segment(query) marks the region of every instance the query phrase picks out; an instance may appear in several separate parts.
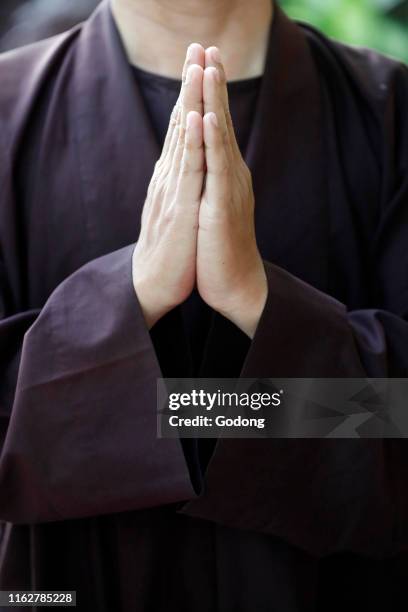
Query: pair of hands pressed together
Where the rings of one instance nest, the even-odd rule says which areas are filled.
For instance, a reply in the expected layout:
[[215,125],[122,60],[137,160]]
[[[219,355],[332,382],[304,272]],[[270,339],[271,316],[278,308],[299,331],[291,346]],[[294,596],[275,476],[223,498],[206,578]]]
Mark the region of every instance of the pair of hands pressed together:
[[242,157],[236,140],[229,110],[225,73],[216,47],[205,49],[197,43],[188,47],[179,98],[173,110],[161,156],[155,166],[143,210],[140,235],[134,250],[132,265],[134,287],[149,329],[166,313],[187,299],[196,285],[200,296],[208,305],[231,321],[252,339],[264,307],[267,295],[267,281],[264,267],[256,242],[254,220],[254,198],[250,172]]

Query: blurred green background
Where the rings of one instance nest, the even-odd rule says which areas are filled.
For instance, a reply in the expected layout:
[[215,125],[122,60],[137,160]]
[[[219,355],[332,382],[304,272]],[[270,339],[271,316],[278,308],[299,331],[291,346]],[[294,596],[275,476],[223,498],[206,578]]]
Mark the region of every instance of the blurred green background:
[[373,48],[381,52],[400,59],[408,63],[408,0],[280,0],[281,5],[288,15],[297,20],[307,22],[315,26],[329,36],[351,44]]

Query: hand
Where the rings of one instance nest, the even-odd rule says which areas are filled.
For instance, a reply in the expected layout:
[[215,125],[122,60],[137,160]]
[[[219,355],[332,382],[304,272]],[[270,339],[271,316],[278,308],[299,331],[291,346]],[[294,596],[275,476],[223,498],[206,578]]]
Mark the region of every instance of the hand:
[[197,245],[197,287],[202,298],[207,304],[230,320],[249,336],[253,337],[267,298],[267,282],[264,266],[256,242],[254,220],[254,197],[250,172],[242,157],[236,140],[229,110],[225,73],[216,48],[212,47],[205,51],[205,69],[203,79],[203,95],[204,107],[203,130],[207,171],[204,190],[199,211],[199,225]]
[[167,312],[185,300],[194,288],[196,275],[196,256],[199,209],[204,177],[204,157],[202,123],[203,104],[202,99],[204,52],[202,45],[193,44],[189,46],[183,71],[183,81],[179,97],[171,117],[161,156],[156,164],[149,187],[142,215],[140,235],[133,253],[132,264],[133,284],[147,324],[149,329]]

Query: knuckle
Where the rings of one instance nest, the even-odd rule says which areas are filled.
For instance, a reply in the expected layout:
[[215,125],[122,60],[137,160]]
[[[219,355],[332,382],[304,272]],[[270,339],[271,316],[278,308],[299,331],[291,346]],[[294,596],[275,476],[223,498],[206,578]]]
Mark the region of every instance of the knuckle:
[[181,179],[188,176],[195,175],[202,173],[202,166],[197,164],[193,164],[189,162],[185,162],[182,166],[180,172]]
[[201,146],[192,140],[188,138],[187,137],[185,144],[185,149],[187,153],[191,156],[195,155],[201,150]]
[[162,215],[163,221],[165,225],[170,225],[174,223],[176,215],[176,207],[174,202],[171,202],[164,210]]
[[152,187],[152,196],[154,193],[154,198],[159,201],[162,201],[165,196],[166,190],[166,182],[164,178],[162,177],[157,177],[154,182],[154,183]]
[[180,169],[180,177],[182,178],[189,175],[191,172],[191,164],[188,162],[186,161],[185,160]]
[[181,111],[181,104],[178,103],[174,108],[170,121],[172,121],[173,125],[177,125],[180,123]]
[[191,78],[191,74],[190,73],[192,64],[191,60],[187,60],[185,67],[185,69],[182,75],[182,85],[184,86],[188,86],[190,82]]
[[178,125],[178,110],[177,112],[173,112],[170,118],[170,126],[174,127]]
[[180,124],[179,127],[179,132],[178,137],[179,135],[179,140],[180,144],[184,144],[186,137],[186,128],[184,125]]
[[163,202],[165,200],[166,194],[166,188],[163,182],[158,185],[157,193],[157,197],[159,202]]
[[228,164],[225,161],[220,164],[218,171],[219,174],[224,177],[229,177],[230,175],[230,168]]
[[191,66],[192,64],[192,60],[190,56],[191,55],[187,55],[186,59],[185,60],[184,67],[184,71],[187,72],[190,65]]

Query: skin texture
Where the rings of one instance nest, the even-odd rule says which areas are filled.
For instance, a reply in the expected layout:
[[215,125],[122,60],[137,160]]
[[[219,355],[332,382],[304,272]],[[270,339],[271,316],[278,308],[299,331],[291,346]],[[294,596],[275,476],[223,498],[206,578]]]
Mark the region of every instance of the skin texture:
[[111,0],[112,12],[121,35],[130,63],[157,74],[175,78],[180,78],[187,47],[195,40],[205,48],[215,45],[222,51],[224,65],[228,81],[259,76],[263,74],[270,22],[272,18],[273,4],[271,0],[173,0]]
[[149,329],[167,312],[185,300],[196,284],[200,295],[207,304],[230,320],[249,336],[253,337],[267,298],[267,283],[263,263],[256,244],[254,224],[254,199],[250,172],[241,156],[236,140],[229,110],[225,71],[217,47],[205,49],[200,44],[192,44],[188,49],[183,70],[182,87],[178,101],[173,111],[161,157],[156,164],[143,211],[141,233],[133,254],[133,281]]

